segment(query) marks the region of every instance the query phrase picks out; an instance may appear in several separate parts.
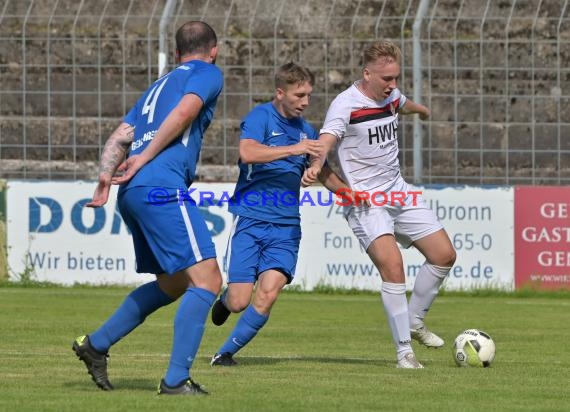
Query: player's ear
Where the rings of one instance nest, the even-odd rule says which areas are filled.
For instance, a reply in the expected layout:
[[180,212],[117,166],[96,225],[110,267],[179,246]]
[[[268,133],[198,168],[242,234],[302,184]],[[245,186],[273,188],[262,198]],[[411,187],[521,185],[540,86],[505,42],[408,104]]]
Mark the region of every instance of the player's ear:
[[366,66],[363,70],[363,76],[364,80],[368,81],[370,78],[370,72],[368,68]]
[[276,99],[281,100],[282,100],[284,95],[285,95],[285,91],[284,90],[280,88],[276,88],[275,95]]
[[218,48],[216,44],[210,51],[210,63],[215,64],[218,53]]

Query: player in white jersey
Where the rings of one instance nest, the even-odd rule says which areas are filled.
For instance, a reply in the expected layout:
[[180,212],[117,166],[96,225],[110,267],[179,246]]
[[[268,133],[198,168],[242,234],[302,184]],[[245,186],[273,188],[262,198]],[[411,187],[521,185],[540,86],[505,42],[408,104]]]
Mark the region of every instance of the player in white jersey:
[[[401,50],[391,42],[382,40],[370,45],[364,52],[362,78],[336,97],[330,106],[319,136],[325,147],[325,154],[318,159],[313,159],[303,178],[303,184],[307,185],[315,182],[327,154],[336,146],[338,158],[344,180],[348,183],[353,197],[356,192],[363,202],[345,202],[345,216],[352,230],[378,270],[382,279],[381,296],[397,352],[398,368],[423,368],[416,358],[411,345],[411,337],[429,347],[442,347],[445,341],[426,328],[424,319],[438,292],[439,288],[455,262],[456,254],[447,234],[438,220],[417,191],[410,188],[401,176],[398,155],[397,135],[399,115],[417,113],[423,121],[430,116],[429,108],[405,98],[396,87],[400,74]],[[414,246],[427,258],[418,273],[409,303],[406,298],[405,276],[402,256],[396,241],[407,247]]]

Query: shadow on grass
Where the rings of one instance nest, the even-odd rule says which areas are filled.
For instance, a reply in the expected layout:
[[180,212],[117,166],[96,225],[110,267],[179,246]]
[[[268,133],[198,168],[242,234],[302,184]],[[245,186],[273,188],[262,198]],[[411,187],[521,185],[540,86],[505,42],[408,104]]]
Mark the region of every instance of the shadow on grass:
[[[235,359],[238,365],[230,367],[217,366],[212,369],[219,370],[237,370],[244,368],[258,366],[274,366],[280,364],[305,364],[309,363],[324,364],[354,365],[375,366],[380,368],[395,369],[396,364],[395,360],[362,358],[338,357],[312,356],[279,357],[275,356],[268,357],[260,356],[246,356],[242,357],[236,356]],[[136,378],[134,379],[113,379],[111,380],[115,390],[107,393],[113,393],[119,391],[134,391],[157,392],[158,380]],[[86,373],[86,377],[79,377],[75,380],[66,382],[64,387],[87,392],[107,392],[100,390]]]
[[65,382],[64,387],[92,392],[111,393],[122,390],[149,391],[156,392],[160,380],[144,379],[137,378],[133,379],[110,379],[115,389],[114,391],[104,391],[97,387],[87,374],[85,377],[79,377],[75,380]]
[[310,363],[333,364],[358,365],[391,366],[395,366],[395,360],[358,358],[338,357],[305,356],[293,357],[243,357],[235,356],[235,360],[239,364],[235,366],[244,366],[273,365],[281,363]]

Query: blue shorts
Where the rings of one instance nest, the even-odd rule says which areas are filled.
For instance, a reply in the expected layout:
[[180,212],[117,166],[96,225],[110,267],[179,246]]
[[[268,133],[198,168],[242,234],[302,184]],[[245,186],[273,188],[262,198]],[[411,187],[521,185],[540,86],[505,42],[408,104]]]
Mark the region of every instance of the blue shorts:
[[301,238],[301,229],[299,224],[279,224],[262,221],[242,216],[238,216],[234,221],[227,248],[224,264],[228,277],[227,283],[255,283],[262,272],[272,269],[280,271],[287,277],[289,283],[293,280],[298,256],[299,246]]
[[170,190],[168,196],[162,198],[160,203],[152,202],[153,190],[159,190],[151,187],[132,187],[118,195],[118,204],[121,215],[131,232],[134,245],[138,273],[171,274],[189,267],[201,261],[216,257],[215,248],[209,231],[201,212],[194,202],[187,198],[179,204],[176,189]]

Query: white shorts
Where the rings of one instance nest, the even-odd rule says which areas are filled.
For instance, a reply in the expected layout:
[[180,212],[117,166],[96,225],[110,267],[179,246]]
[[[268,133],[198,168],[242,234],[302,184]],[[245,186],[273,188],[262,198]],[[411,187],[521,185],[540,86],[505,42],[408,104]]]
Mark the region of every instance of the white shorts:
[[[362,247],[366,250],[375,239],[386,234],[395,235],[396,240],[405,248],[410,247],[412,243],[444,228],[432,210],[428,206],[422,196],[418,194],[419,190],[410,187],[404,183],[397,192],[404,193],[394,201],[390,201],[390,193],[387,193],[387,197],[377,196],[375,203],[379,204],[387,199],[387,203],[381,206],[373,204],[369,207],[365,206],[350,206],[345,208],[345,216],[351,229],[358,239]],[[416,194],[409,193],[416,192]]]

